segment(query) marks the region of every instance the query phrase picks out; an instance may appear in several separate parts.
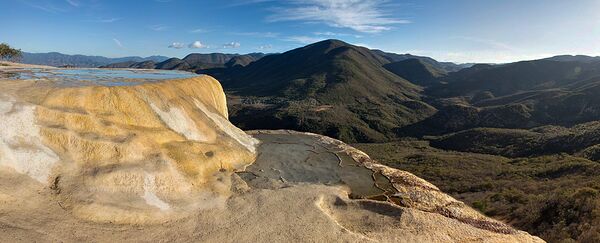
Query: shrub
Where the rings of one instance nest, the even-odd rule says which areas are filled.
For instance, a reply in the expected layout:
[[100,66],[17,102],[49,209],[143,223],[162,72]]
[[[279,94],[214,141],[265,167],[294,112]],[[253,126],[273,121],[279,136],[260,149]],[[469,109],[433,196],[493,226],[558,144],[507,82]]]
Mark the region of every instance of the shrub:
[[7,44],[5,43],[1,43],[0,46],[0,59],[3,60],[12,60],[19,59],[22,55],[22,53],[20,49],[17,49],[13,48]]

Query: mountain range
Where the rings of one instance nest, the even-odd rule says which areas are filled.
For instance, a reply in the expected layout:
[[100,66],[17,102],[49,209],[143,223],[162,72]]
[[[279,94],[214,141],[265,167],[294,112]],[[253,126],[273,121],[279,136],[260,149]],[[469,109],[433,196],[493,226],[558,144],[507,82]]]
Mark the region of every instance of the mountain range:
[[214,53],[210,54],[191,54],[182,59],[173,58],[160,62],[127,62],[108,65],[103,67],[151,68],[187,70],[214,76],[221,81],[230,98],[230,120],[244,129],[268,129],[279,128],[314,132],[338,138],[348,142],[377,142],[388,141],[405,136],[416,136],[439,135],[479,127],[529,129],[537,126],[554,125],[569,126],[600,119],[600,100],[594,95],[600,87],[600,58],[584,56],[558,56],[544,59],[504,64],[457,64],[437,61],[431,58],[406,54],[394,54],[353,45],[337,40],[326,40],[282,53],[266,55],[261,53],[255,53],[243,55]]
[[101,68],[138,68],[155,69],[178,70],[198,70],[212,68],[244,66],[265,56],[267,54],[259,53],[253,53],[241,55],[237,54],[212,53],[206,54],[194,53],[188,55],[182,59],[176,58],[171,58],[161,61],[149,60],[151,61],[128,61],[113,63],[101,66]]
[[32,53],[24,52],[20,61],[26,64],[44,65],[62,67],[62,66],[77,67],[98,67],[100,66],[118,62],[137,62],[148,61],[161,62],[169,58],[168,57],[162,56],[157,56],[141,57],[135,56],[115,58],[111,58],[100,56],[72,55],[62,54],[57,52],[41,53]]
[[336,40],[328,40],[284,53],[266,57],[241,68],[220,68],[197,71],[217,77],[228,92],[241,97],[239,102],[233,101],[231,117],[233,122],[246,129],[278,127],[316,132],[351,142],[389,141],[399,137],[436,135],[479,127],[516,128],[530,128],[546,125],[570,126],[600,119],[600,102],[596,94],[600,87],[600,61],[594,62],[592,57],[581,56],[561,57],[504,64],[477,64],[461,69],[459,65],[438,62],[430,58],[397,55],[355,46]]
[[370,50],[364,47],[354,46],[338,40],[329,40],[316,43],[280,54],[266,56],[244,67],[234,68],[217,68],[198,71],[218,78],[232,97],[243,97],[241,102],[232,101],[231,120],[238,125],[246,129],[256,129],[266,126],[277,128],[316,132],[348,141],[384,141],[393,136],[393,129],[420,121],[433,114],[436,109],[422,101],[421,94],[422,88],[386,70],[383,66],[392,62],[383,52]]
[[424,91],[424,95],[428,96],[431,104],[439,110],[435,115],[421,122],[399,130],[407,134],[414,134],[418,132],[424,134],[440,134],[478,127],[517,128],[530,128],[546,125],[554,125],[571,126],[600,119],[600,100],[596,94],[600,91],[600,62],[574,61],[554,61],[547,59],[526,61],[500,65],[479,65],[452,73],[445,77],[440,78],[440,84],[429,87]]

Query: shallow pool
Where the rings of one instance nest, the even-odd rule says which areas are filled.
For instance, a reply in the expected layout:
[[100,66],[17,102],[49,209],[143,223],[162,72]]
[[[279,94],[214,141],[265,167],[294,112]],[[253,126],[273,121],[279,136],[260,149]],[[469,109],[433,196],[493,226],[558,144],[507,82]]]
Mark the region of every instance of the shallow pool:
[[49,80],[57,82],[62,85],[72,86],[87,85],[120,86],[136,85],[142,83],[170,79],[178,79],[194,77],[199,75],[194,73],[181,71],[167,70],[146,70],[124,69],[99,69],[95,68],[75,69],[51,69],[25,68],[23,69],[17,69],[6,71],[3,76],[7,79],[36,80]]

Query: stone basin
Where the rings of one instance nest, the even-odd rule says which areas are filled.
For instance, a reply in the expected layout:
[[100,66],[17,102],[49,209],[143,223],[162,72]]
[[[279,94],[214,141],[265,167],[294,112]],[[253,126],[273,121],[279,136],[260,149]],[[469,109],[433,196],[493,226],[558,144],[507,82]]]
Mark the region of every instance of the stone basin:
[[0,76],[8,80],[43,80],[55,82],[56,85],[67,86],[83,86],[90,85],[113,86],[128,86],[141,84],[147,82],[154,82],[163,80],[182,79],[196,77],[201,75],[189,72],[173,70],[156,70],[134,69],[109,69],[87,68],[21,68],[17,69],[6,69],[0,72]]

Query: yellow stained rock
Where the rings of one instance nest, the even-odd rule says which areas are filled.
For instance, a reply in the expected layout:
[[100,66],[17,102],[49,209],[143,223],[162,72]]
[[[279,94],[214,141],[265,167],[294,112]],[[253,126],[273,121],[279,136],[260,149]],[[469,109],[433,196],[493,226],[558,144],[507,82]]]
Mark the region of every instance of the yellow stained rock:
[[258,141],[229,123],[225,95],[219,83],[211,77],[203,75],[193,78],[152,82],[129,86],[84,86],[64,87],[49,81],[7,81],[2,84],[4,92],[0,91],[0,117],[11,120],[11,132],[0,132],[0,165],[6,165],[53,188],[64,207],[71,208],[76,215],[90,220],[118,222],[137,222],[160,221],[163,216],[181,213],[192,208],[213,207],[229,195],[229,176],[235,171],[242,170],[255,160]]

